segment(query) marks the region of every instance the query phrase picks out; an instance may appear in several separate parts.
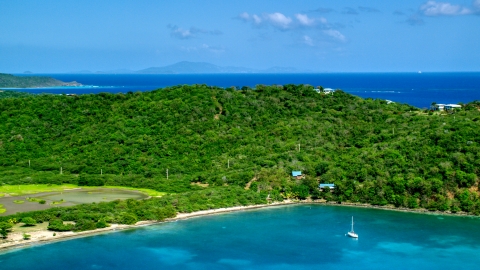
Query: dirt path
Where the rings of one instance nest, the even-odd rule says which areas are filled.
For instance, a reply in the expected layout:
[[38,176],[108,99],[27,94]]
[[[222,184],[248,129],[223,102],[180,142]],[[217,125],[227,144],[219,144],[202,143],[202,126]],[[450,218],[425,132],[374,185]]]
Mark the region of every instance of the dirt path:
[[248,190],[249,190],[251,185],[253,182],[254,181],[255,181],[258,179],[255,177],[252,179],[246,184],[245,189]]

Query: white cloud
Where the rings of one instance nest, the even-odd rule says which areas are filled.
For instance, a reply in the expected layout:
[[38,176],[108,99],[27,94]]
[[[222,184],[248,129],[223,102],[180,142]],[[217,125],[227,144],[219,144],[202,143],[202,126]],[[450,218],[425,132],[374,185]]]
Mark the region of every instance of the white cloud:
[[480,0],[475,0],[473,3],[473,5],[474,9],[478,12],[480,12]]
[[270,21],[272,25],[278,27],[276,28],[284,29],[284,30],[289,28],[291,23],[292,23],[292,19],[288,17],[281,13],[275,12],[277,13],[267,14],[264,16]]
[[[448,3],[444,2],[428,1],[420,7],[420,10],[424,15],[429,16],[449,16],[466,15],[474,13],[469,8],[463,7],[459,5],[455,5]],[[477,4],[478,0],[474,2],[474,6],[475,5]]]
[[329,30],[324,30],[323,33],[337,41],[346,42],[347,39],[346,38],[343,34],[336,30],[332,29],[327,29]]
[[202,44],[202,49],[215,53],[220,53],[225,52],[225,49],[221,47],[217,47],[208,45],[206,44]]
[[223,34],[221,31],[217,30],[206,30],[194,27],[190,27],[189,29],[185,29],[177,26],[175,25],[168,25],[167,27],[171,30],[170,35],[173,37],[181,39],[187,39],[194,38],[199,34],[215,35],[219,35]]
[[294,16],[296,20],[295,21],[290,17],[278,12],[272,13],[264,13],[260,15],[254,14],[249,14],[245,12],[239,14],[236,18],[245,22],[253,23],[251,24],[256,27],[266,26],[270,26],[274,27],[283,31],[288,30],[292,30],[300,28],[315,28],[319,26],[319,24],[321,28],[329,27],[327,19],[322,17],[316,18],[311,18],[306,14],[297,13]]
[[239,19],[246,21],[250,20],[250,15],[246,12],[244,12],[239,15],[238,16]]
[[171,29],[171,36],[174,37],[181,39],[188,39],[193,37],[193,35],[191,31],[187,29],[184,29],[180,27],[176,26],[169,26],[171,25],[167,26]]
[[308,45],[310,46],[314,46],[312,38],[306,35],[304,35],[303,38],[303,42]]
[[323,24],[327,24],[328,22],[326,18],[320,17],[322,18],[317,19]]
[[252,17],[255,24],[259,24],[263,21],[262,20],[258,15],[254,14]]
[[305,26],[310,26],[314,24],[315,20],[313,19],[307,18],[309,17],[305,14],[295,14],[295,16],[300,23],[301,24]]
[[407,18],[406,22],[411,25],[414,26],[424,25],[425,23],[425,22],[422,17],[417,14],[413,14]]
[[245,12],[238,15],[236,18],[241,20],[247,23],[251,23],[255,28],[260,27],[266,27],[270,26],[280,30],[283,32],[290,31],[295,31],[299,33],[301,38],[301,42],[310,46],[315,46],[314,40],[308,32],[314,31],[316,34],[320,33],[328,37],[330,41],[346,43],[347,39],[342,33],[335,29],[342,26],[330,24],[325,18],[321,17],[311,18],[306,14],[298,13],[293,16],[293,19],[290,17],[278,12],[272,13],[263,13],[262,15],[250,14]]

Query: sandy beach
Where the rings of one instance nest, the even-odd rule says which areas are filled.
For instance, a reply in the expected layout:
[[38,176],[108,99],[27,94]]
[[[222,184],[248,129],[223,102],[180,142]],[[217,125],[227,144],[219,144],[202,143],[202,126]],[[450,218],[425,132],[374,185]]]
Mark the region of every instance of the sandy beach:
[[324,200],[310,201],[312,200],[300,201],[294,201],[286,200],[282,202],[276,202],[269,204],[265,204],[214,209],[200,211],[189,213],[178,213],[176,217],[160,221],[142,221],[138,222],[134,225],[112,224],[106,228],[80,232],[54,232],[46,229],[47,223],[44,223],[42,227],[38,225],[31,228],[33,229],[27,233],[31,236],[29,240],[23,240],[23,231],[14,231],[9,234],[7,240],[0,240],[0,252],[20,248],[28,247],[34,245],[67,240],[82,237],[130,229],[157,224],[165,222],[170,222],[197,217],[233,212],[257,209],[268,207],[274,207],[298,204],[320,204],[334,206],[342,206],[367,208],[414,213],[443,215],[464,216],[469,216],[476,217],[463,212],[457,213],[431,211],[423,209],[396,208],[392,206],[376,206],[368,204],[352,203],[345,203],[339,204],[335,202],[327,202]]
[[0,240],[0,252],[11,249],[22,248],[44,243],[54,242],[100,234],[141,227],[165,222],[169,222],[196,217],[248,210],[270,207],[298,204],[300,202],[296,202],[287,200],[283,202],[276,202],[271,204],[267,204],[244,206],[239,206],[227,208],[223,208],[206,210],[189,213],[178,213],[176,217],[168,219],[164,221],[139,221],[134,225],[112,224],[109,227],[100,229],[78,232],[66,231],[68,232],[56,232],[47,230],[46,227],[47,223],[42,226],[37,225],[28,232],[30,239],[25,241],[23,238],[23,231],[12,231],[5,240]]

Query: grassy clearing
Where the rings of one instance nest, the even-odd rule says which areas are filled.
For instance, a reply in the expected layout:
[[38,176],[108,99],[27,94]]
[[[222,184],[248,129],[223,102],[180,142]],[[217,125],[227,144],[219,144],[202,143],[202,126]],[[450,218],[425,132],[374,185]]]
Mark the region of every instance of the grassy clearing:
[[2,206],[4,205],[0,204],[0,214],[4,213],[5,211],[6,213],[6,209]]
[[16,204],[22,204],[26,201],[20,200],[14,200],[13,202]]
[[109,186],[93,187],[79,186],[71,184],[55,185],[39,184],[34,185],[4,185],[0,186],[0,198],[6,194],[13,196],[26,195],[47,192],[60,192],[72,189],[81,188],[85,190],[92,189],[104,188],[111,189],[118,189],[123,190],[138,191],[146,194],[149,196],[156,197],[165,195],[168,193],[142,188],[137,188],[117,186]]
[[25,195],[38,193],[49,192],[64,191],[65,189],[69,189],[78,188],[78,186],[69,184],[59,185],[37,184],[33,185],[4,185],[0,186],[0,193],[9,194],[7,195],[14,196]]
[[12,229],[13,232],[28,233],[34,232],[37,231],[47,230],[48,224],[48,222],[43,222],[45,223],[41,223],[34,225],[36,226],[24,226],[23,223],[19,223],[14,225]]

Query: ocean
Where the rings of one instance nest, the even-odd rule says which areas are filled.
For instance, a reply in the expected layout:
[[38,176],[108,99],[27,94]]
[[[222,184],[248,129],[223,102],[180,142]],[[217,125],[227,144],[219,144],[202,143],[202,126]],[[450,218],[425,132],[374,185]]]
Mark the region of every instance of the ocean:
[[[321,205],[312,204],[276,207],[195,218],[55,243],[38,245],[0,254],[0,269],[218,269],[437,269],[477,269],[480,262],[480,234],[476,232],[480,226],[480,218],[422,214],[362,208]],[[352,215],[355,220],[355,231],[359,236],[358,240],[347,237]]]
[[[82,87],[68,87],[54,88],[22,89],[22,91],[34,93],[75,94],[84,94],[104,92],[116,93],[123,92],[147,91],[170,86],[188,84],[204,84],[222,87],[240,87],[245,86],[254,87],[258,84],[270,85],[275,84],[309,84],[313,86],[321,86],[325,88],[340,89],[351,94],[366,98],[376,98],[390,100],[401,103],[406,103],[419,108],[429,108],[432,102],[449,104],[461,102],[465,103],[480,99],[480,72],[459,72],[457,73],[333,73],[309,74],[165,74],[157,75],[123,74],[37,74],[34,75],[50,76],[63,81],[77,81],[86,86]],[[28,75],[17,74],[23,77]]]

